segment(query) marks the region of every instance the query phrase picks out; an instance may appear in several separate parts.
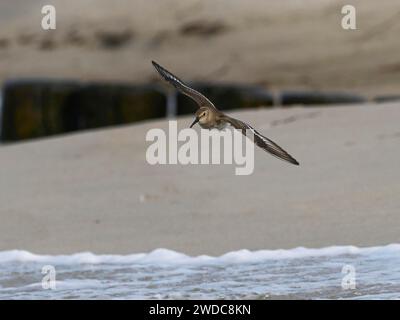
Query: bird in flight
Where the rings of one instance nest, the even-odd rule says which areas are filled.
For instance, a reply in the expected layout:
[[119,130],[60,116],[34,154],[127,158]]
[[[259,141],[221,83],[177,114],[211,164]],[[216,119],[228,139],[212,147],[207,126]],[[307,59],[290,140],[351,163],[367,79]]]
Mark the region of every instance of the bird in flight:
[[295,165],[299,165],[299,162],[274,142],[262,135],[256,130],[248,124],[240,120],[227,116],[216,108],[212,102],[199,92],[190,87],[177,77],[154,61],[151,62],[155,68],[165,80],[174,86],[178,91],[194,100],[198,104],[199,108],[195,114],[195,119],[190,126],[191,129],[197,122],[203,129],[211,129],[215,128],[221,130],[228,125],[230,125],[236,129],[241,130],[242,134],[246,136],[247,129],[254,134],[254,143],[259,147],[276,157]]

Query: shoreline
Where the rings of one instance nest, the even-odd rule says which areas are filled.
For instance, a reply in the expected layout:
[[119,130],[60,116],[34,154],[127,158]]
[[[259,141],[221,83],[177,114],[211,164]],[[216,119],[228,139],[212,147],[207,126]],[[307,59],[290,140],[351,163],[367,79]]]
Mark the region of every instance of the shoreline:
[[189,255],[164,248],[159,248],[146,252],[139,252],[124,254],[96,254],[85,251],[68,254],[56,254],[52,255],[44,254],[38,254],[24,250],[12,250],[0,251],[0,263],[17,261],[20,262],[39,262],[68,264],[85,263],[130,263],[134,262],[141,263],[145,263],[154,262],[178,264],[187,263],[204,263],[215,262],[230,263],[257,262],[265,260],[282,260],[303,259],[313,257],[333,257],[345,255],[371,255],[379,253],[392,254],[397,254],[400,250],[400,243],[392,243],[384,245],[367,247],[360,247],[348,245],[344,246],[331,246],[319,248],[298,247],[287,249],[269,249],[253,250],[241,249],[224,253],[219,255],[208,255],[204,254],[194,255]]

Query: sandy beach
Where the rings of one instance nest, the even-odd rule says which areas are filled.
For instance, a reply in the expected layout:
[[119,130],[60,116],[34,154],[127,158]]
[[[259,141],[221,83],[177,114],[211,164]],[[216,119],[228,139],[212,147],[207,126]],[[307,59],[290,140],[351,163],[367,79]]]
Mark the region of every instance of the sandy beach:
[[372,97],[383,94],[398,94],[399,72],[399,42],[395,41],[400,30],[398,22],[400,13],[397,0],[385,0],[378,3],[373,0],[358,0],[350,2],[357,10],[357,30],[343,30],[341,26],[341,9],[348,1],[314,0],[288,1],[271,0],[225,1],[221,0],[189,1],[169,0],[164,2],[139,0],[117,0],[112,2],[105,0],[53,0],[57,15],[57,30],[45,31],[39,26],[43,17],[40,8],[48,2],[44,0],[15,0],[0,3],[0,82],[13,78],[30,77],[72,79],[87,81],[104,81],[138,83],[154,82],[157,78],[148,62],[153,59],[168,67],[186,80],[259,84],[271,90],[341,90],[358,93]]
[[[399,130],[400,104],[369,104],[334,107],[296,108],[267,110],[263,109],[231,113],[251,123],[267,136],[289,150],[301,163],[300,167],[291,166],[272,157],[260,150],[256,150],[254,174],[249,176],[235,176],[233,166],[227,165],[160,165],[152,166],[146,163],[145,154],[148,144],[145,140],[145,133],[152,128],[167,129],[167,120],[151,121],[122,127],[92,131],[9,145],[0,146],[0,216],[0,250],[22,249],[40,253],[56,254],[89,251],[97,253],[123,253],[146,252],[158,248],[167,248],[192,255],[205,254],[218,255],[232,250],[289,248],[301,246],[318,247],[333,245],[373,246],[399,242],[400,228],[399,211],[400,175]],[[179,128],[187,127],[193,118],[179,118]]]
[[[383,300],[400,298],[400,58],[400,11],[399,0],[263,0],[156,0],[5,0],[0,5],[0,300],[98,300],[157,300],[146,304],[159,306],[162,300],[191,300],[192,309],[167,301],[170,310],[180,310],[179,317],[191,316],[197,306],[219,306],[196,301],[229,299],[224,305],[232,308],[231,298],[243,306],[254,303],[246,300],[293,299]],[[215,131],[201,130],[199,124],[219,127],[224,120],[248,131],[247,151],[234,140],[233,146]],[[197,105],[191,98],[195,89],[205,96],[222,112],[251,126],[223,117],[208,117],[201,108],[195,126],[191,129]],[[233,153],[233,164],[181,164],[185,157],[205,162],[205,135],[214,159],[228,160]],[[291,154],[279,153],[287,162],[281,161],[250,142],[255,132],[257,144],[276,154],[277,147],[262,145],[260,136],[253,128]],[[150,164],[157,154],[173,160],[175,154],[179,164]],[[142,308],[130,308],[130,314],[154,315]],[[195,94],[199,106],[210,105]],[[154,139],[165,133],[165,140],[149,139],[150,129]]]

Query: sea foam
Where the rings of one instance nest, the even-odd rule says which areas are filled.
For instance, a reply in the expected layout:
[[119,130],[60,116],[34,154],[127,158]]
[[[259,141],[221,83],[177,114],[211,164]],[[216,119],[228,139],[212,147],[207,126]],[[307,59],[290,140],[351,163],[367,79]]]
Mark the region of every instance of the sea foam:
[[[190,256],[167,249],[157,249],[147,253],[139,253],[124,255],[99,255],[88,252],[84,252],[67,255],[40,255],[21,250],[0,251],[0,299],[177,299],[247,299],[286,299],[398,299],[400,295],[400,244],[392,244],[384,246],[361,248],[353,246],[335,246],[316,249],[304,248],[253,251],[247,250],[232,251],[216,257],[204,255],[198,256]],[[50,275],[43,271],[46,264],[54,267],[54,289],[45,291],[42,281],[48,281]],[[355,286],[352,290],[343,287],[350,276]]]
[[0,263],[11,262],[33,262],[55,264],[154,264],[158,263],[167,264],[192,264],[215,263],[249,263],[260,262],[269,260],[292,259],[298,259],[302,258],[345,255],[387,255],[400,253],[400,244],[390,244],[383,246],[368,247],[344,246],[333,246],[315,249],[300,247],[290,249],[262,250],[252,251],[245,249],[229,252],[219,256],[211,256],[205,255],[195,256],[191,256],[171,250],[160,248],[147,253],[139,253],[123,255],[109,254],[96,254],[89,252],[81,252],[68,255],[42,255],[36,254],[23,250],[0,251]]

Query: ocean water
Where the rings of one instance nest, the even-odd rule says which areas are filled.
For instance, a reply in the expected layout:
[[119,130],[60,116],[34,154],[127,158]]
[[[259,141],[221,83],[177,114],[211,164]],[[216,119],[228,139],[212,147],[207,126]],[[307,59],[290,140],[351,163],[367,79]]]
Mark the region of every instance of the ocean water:
[[339,246],[316,249],[298,248],[287,250],[265,250],[255,251],[241,250],[227,253],[219,257],[203,256],[192,257],[166,249],[158,249],[151,252],[127,255],[97,255],[90,253],[80,253],[69,255],[38,255],[25,251],[17,250],[0,252],[0,299],[396,299],[400,298],[400,244],[393,244],[380,247],[359,248],[352,246]]

